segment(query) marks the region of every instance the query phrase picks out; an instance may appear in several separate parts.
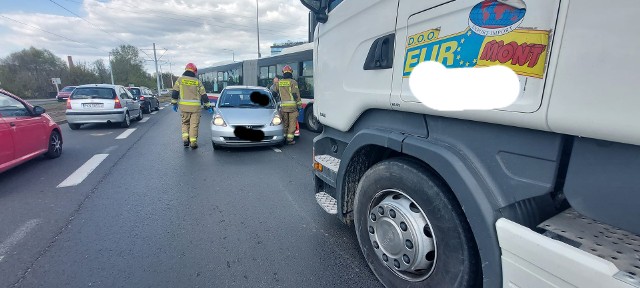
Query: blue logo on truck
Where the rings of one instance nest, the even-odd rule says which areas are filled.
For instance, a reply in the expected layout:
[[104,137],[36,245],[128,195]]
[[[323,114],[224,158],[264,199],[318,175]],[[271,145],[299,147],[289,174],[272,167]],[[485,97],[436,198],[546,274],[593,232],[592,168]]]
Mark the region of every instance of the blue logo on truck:
[[496,36],[506,34],[516,29],[523,22],[526,12],[526,6],[522,0],[486,0],[479,3],[472,8],[469,17],[469,27],[476,33],[485,36]]

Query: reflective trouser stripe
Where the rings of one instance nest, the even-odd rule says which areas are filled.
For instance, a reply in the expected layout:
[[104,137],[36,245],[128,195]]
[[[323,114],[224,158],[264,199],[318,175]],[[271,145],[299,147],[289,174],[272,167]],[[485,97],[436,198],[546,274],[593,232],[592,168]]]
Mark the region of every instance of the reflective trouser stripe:
[[188,133],[182,133],[182,139],[186,141],[187,139],[188,141],[189,135]]
[[190,139],[190,142],[197,142],[197,138],[193,137],[188,138]]
[[190,106],[200,106],[201,104],[202,103],[198,100],[180,100],[179,104],[181,105]]

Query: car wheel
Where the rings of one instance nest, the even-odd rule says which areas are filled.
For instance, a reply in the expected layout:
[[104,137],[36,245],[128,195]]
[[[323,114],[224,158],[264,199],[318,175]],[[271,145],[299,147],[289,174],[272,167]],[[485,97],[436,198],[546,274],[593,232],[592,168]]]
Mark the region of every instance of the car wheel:
[[146,110],[146,113],[151,113],[152,111],[151,104],[150,102],[149,105],[148,104],[145,110]]
[[216,150],[220,148],[218,145],[216,145],[212,140],[212,146],[213,150]]
[[306,108],[305,110],[305,117],[304,117],[306,127],[311,131],[317,133],[321,132],[322,128],[321,124],[318,120],[313,114],[313,106]]
[[124,120],[121,124],[121,127],[126,128],[130,127],[131,122],[130,117],[128,112],[125,112],[125,115]]
[[142,109],[139,109],[139,113],[137,118],[136,119],[137,121],[141,121],[142,120],[144,116],[143,117],[143,113]]
[[156,106],[155,111],[159,111],[160,110],[160,106],[159,102],[160,101],[156,102]]
[[59,132],[55,130],[51,132],[49,139],[48,151],[45,153],[45,157],[52,159],[60,157],[62,153],[62,139]]
[[68,123],[68,127],[69,126],[71,130],[78,130],[81,126],[81,124],[76,124]]
[[465,215],[460,205],[444,183],[431,172],[420,164],[411,160],[402,158],[395,158],[380,162],[369,169],[361,179],[356,191],[354,207],[354,223],[359,244],[367,262],[373,272],[386,287],[476,287],[481,284],[481,267],[475,242]]

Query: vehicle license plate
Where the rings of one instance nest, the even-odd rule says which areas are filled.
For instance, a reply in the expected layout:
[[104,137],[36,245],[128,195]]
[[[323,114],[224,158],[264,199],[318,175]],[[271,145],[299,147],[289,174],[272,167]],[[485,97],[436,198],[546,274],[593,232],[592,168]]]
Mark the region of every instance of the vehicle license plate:
[[103,108],[104,106],[104,104],[102,103],[83,103],[83,107],[86,108]]

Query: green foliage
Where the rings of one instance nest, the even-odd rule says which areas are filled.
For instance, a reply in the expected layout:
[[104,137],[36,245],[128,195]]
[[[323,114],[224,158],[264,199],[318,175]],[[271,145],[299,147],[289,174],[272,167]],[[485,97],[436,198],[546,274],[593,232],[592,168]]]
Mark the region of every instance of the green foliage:
[[[100,83],[111,83],[110,65],[102,60],[97,60],[91,63],[80,62],[69,68],[66,61],[46,49],[31,48],[13,53],[4,58],[0,58],[0,87],[27,99],[32,98],[47,98],[51,92],[56,93],[56,88],[51,82],[51,78],[60,78],[62,83],[60,87]],[[156,89],[156,77],[144,71],[144,59],[140,56],[140,52],[135,46],[127,45],[121,45],[111,51],[111,65],[115,84],[127,86],[132,84]],[[162,77],[164,81],[165,88],[172,88],[171,75],[167,73],[163,73]]]

